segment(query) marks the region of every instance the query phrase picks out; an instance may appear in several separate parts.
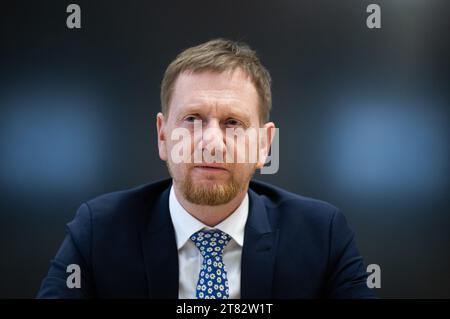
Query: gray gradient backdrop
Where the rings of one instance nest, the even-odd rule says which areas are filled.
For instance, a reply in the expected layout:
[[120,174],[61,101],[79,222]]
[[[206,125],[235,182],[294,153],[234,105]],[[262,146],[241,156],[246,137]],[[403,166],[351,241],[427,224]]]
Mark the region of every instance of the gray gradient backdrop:
[[[0,297],[34,297],[64,234],[64,224],[72,219],[77,208],[82,202],[100,194],[130,187],[168,176],[165,166],[158,158],[155,129],[155,115],[159,109],[159,84],[166,66],[181,49],[217,37],[246,41],[257,50],[273,77],[273,119],[280,129],[280,171],[275,175],[255,177],[297,193],[331,202],[343,210],[356,234],[358,245],[367,264],[378,263],[382,270],[382,286],[377,295],[389,298],[415,298],[450,297],[449,174],[449,1],[425,0],[362,1],[358,0],[327,1],[319,0],[235,1],[143,1],[122,1],[16,1],[2,4],[0,18]],[[365,9],[369,3],[379,3],[382,9],[382,29],[367,30]],[[73,2],[82,7],[82,30],[66,29],[66,6]]]

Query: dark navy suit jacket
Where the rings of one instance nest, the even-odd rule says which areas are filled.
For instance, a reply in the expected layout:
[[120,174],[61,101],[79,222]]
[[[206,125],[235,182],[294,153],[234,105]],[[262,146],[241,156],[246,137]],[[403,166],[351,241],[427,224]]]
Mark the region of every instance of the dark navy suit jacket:
[[[178,298],[178,256],[174,231],[169,212],[169,191],[172,181],[168,179],[129,190],[104,195],[83,204],[72,221],[67,224],[67,235],[55,257],[38,293],[38,298],[83,298],[88,297],[111,298]],[[245,229],[241,268],[241,298],[369,298],[374,296],[366,284],[367,274],[361,257],[356,248],[354,236],[341,212],[333,206],[324,202],[296,195],[268,184],[252,181],[249,190],[249,214]],[[78,264],[81,270],[81,288],[68,288],[66,282],[68,275],[66,269],[68,264]]]

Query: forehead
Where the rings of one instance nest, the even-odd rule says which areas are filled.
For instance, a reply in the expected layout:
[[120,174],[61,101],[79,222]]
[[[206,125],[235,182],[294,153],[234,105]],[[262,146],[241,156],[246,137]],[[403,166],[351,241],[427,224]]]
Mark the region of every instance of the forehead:
[[195,109],[206,112],[214,111],[218,113],[234,112],[243,113],[251,117],[259,118],[259,98],[255,87],[249,76],[239,68],[232,71],[216,72],[212,71],[194,72],[184,72],[180,74],[175,83],[170,104],[170,113],[177,114],[191,109]]

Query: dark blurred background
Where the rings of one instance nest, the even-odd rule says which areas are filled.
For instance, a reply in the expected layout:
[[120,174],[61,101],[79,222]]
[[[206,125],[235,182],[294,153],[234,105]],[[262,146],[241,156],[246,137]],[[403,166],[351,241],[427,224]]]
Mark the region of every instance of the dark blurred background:
[[[81,203],[98,195],[167,177],[167,172],[156,151],[155,116],[160,107],[159,84],[166,66],[180,50],[213,38],[222,37],[248,42],[260,55],[273,77],[273,119],[280,129],[280,169],[277,174],[256,177],[300,194],[331,202],[342,209],[356,234],[359,248],[367,263],[381,265],[381,286],[377,295],[387,298],[450,298],[449,129],[449,29],[449,2],[444,0],[336,1],[311,0],[145,1],[73,1],[8,1],[0,6],[1,41],[0,65],[0,298],[34,297],[64,236],[64,227]],[[82,29],[66,28],[66,6],[71,3],[80,4]],[[367,29],[366,8],[371,2],[381,5],[381,29]]]

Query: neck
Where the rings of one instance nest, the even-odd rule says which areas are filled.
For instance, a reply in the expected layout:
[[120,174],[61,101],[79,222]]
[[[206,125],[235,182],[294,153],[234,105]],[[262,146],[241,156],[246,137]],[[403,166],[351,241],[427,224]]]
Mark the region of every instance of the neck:
[[245,197],[248,189],[248,185],[241,190],[236,197],[229,202],[222,205],[210,206],[198,205],[190,202],[184,197],[182,193],[174,182],[174,189],[177,200],[178,200],[183,208],[191,215],[200,221],[204,224],[210,227],[214,227],[221,222],[231,215],[240,205]]

